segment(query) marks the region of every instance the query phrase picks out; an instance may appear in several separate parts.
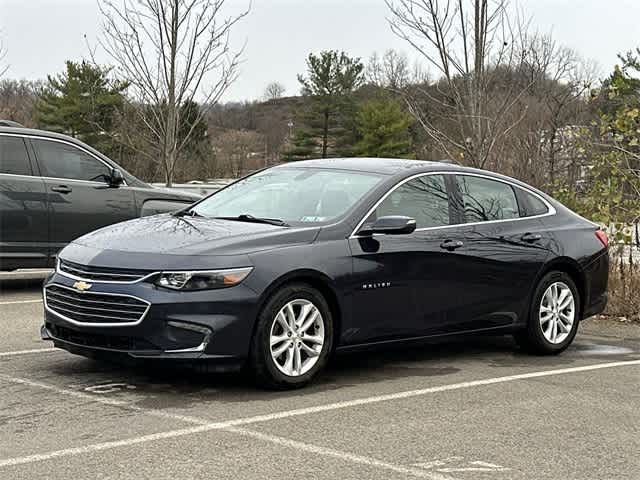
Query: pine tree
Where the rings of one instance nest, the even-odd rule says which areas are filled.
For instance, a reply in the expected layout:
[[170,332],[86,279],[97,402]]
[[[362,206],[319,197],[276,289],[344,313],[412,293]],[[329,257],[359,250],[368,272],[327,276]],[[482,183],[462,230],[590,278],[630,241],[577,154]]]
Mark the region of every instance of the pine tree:
[[355,131],[352,120],[354,112],[353,92],[362,85],[363,79],[362,72],[364,67],[359,58],[350,58],[345,53],[331,50],[322,52],[318,55],[311,53],[307,59],[307,76],[298,75],[298,79],[302,86],[302,93],[308,100],[308,108],[303,118],[305,126],[296,132],[293,139],[293,146],[288,155],[292,159],[308,158],[312,156],[319,156],[323,158],[348,153],[348,146],[353,143]]
[[109,78],[110,69],[92,65],[84,61],[78,63],[67,60],[65,72],[54,76],[48,76],[47,83],[36,104],[37,123],[41,128],[71,135],[103,151],[110,152],[114,146],[111,136],[113,129],[113,119],[115,111],[122,106],[127,83]]
[[361,106],[356,117],[356,124],[360,139],[355,148],[357,156],[402,158],[408,156],[411,150],[411,138],[409,128],[412,122],[411,117],[396,100],[388,97],[381,97],[368,101]]

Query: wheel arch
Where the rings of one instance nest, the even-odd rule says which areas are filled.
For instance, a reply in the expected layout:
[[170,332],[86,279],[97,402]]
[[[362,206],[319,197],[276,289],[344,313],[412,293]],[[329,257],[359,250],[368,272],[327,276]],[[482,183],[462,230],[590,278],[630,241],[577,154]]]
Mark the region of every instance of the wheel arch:
[[586,276],[584,271],[576,260],[569,257],[559,257],[552,260],[546,264],[539,274],[534,287],[535,287],[545,275],[552,271],[560,271],[569,275],[576,286],[580,297],[579,312],[579,318],[581,320],[585,310],[588,288]]
[[[274,280],[264,291],[260,297],[258,304],[257,313],[261,312],[265,304],[278,289],[286,285],[294,283],[304,283],[318,290],[324,297],[331,311],[333,322],[334,338],[333,347],[335,350],[341,335],[344,309],[339,300],[334,283],[327,275],[319,271],[311,269],[300,269],[294,271],[288,272]],[[252,336],[255,335],[256,321],[253,328]]]

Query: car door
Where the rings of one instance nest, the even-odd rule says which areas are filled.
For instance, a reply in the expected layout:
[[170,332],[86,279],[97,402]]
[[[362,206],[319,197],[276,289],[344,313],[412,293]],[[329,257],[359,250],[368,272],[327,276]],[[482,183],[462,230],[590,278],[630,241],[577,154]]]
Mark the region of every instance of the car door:
[[464,224],[448,232],[447,240],[461,246],[453,252],[456,273],[464,281],[460,286],[458,303],[448,313],[447,328],[451,331],[464,331],[507,326],[516,322],[527,313],[530,292],[537,275],[549,257],[551,237],[539,217],[551,208],[541,197],[536,196],[535,200],[544,207],[544,212],[529,216],[525,204],[525,194],[534,197],[533,193],[520,192],[521,187],[495,178],[472,174],[456,174],[455,178],[454,205]]
[[349,241],[353,257],[354,285],[353,306],[354,327],[343,340],[352,343],[436,334],[445,326],[448,310],[456,306],[460,293],[457,289],[459,282],[455,272],[450,268],[450,252],[441,246],[446,232],[454,219],[451,214],[447,176],[440,174],[424,174],[402,182],[386,195],[369,215],[364,225],[382,216],[393,215],[409,216],[416,220],[417,228],[412,234],[396,235],[352,236]]
[[50,255],[55,256],[58,250],[77,237],[104,226],[132,218],[136,215],[134,191],[124,184],[114,187],[109,184],[111,169],[109,165],[87,151],[69,143],[51,139],[38,138],[32,140],[48,195],[49,217]]
[[3,134],[0,137],[0,269],[42,267],[47,265],[48,243],[48,214],[44,182],[37,174],[33,167],[24,139],[20,136]]

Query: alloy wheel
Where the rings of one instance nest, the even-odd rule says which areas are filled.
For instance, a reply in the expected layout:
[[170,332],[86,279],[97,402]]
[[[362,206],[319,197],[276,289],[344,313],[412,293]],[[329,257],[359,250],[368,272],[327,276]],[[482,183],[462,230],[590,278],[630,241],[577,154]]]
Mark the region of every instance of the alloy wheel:
[[270,349],[272,358],[277,368],[286,375],[294,377],[304,375],[317,363],[325,341],[324,321],[319,310],[311,301],[304,299],[294,299],[285,304],[274,318],[270,333]]
[[560,344],[568,337],[572,329],[575,319],[576,312],[574,295],[568,285],[562,282],[555,282],[547,288],[541,300],[539,312],[539,321],[544,336],[546,340],[553,344]]

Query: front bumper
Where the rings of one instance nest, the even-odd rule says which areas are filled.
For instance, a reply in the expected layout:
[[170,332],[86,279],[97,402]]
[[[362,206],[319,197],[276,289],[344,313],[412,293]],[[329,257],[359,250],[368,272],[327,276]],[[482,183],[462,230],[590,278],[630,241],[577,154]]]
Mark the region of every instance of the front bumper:
[[[53,341],[54,346],[89,357],[120,356],[141,359],[159,359],[185,361],[217,362],[221,365],[241,365],[247,356],[257,310],[258,296],[253,290],[242,284],[226,289],[189,292],[170,291],[158,287],[149,282],[127,284],[92,282],[90,293],[133,296],[151,304],[137,324],[123,325],[78,322],[47,304],[45,296],[45,317],[41,332],[42,339]],[[56,272],[45,282],[44,289],[51,286],[73,288],[74,280]]]

